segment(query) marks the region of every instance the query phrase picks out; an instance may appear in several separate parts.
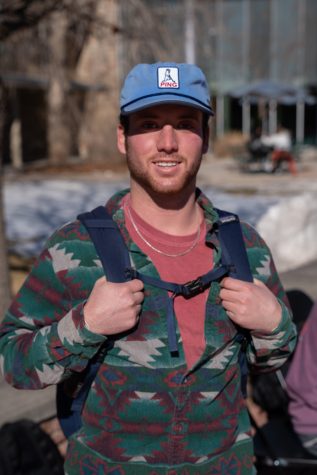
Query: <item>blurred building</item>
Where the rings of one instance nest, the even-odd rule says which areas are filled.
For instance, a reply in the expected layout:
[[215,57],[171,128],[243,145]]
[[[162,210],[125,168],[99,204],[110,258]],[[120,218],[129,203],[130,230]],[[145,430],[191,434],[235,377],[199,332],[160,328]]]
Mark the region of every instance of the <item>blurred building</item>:
[[[316,104],[313,98],[317,93],[317,0],[165,0],[158,2],[147,0],[152,10],[152,21],[145,22],[143,18],[136,14],[134,2],[124,4],[121,12],[123,25],[132,31],[135,22],[139,21],[141,34],[148,40],[140,43],[134,36],[134,42],[123,37],[122,59],[124,73],[138,60],[149,61],[171,57],[177,61],[195,62],[203,68],[207,75],[215,99],[216,117],[216,135],[222,135],[226,130],[237,129],[247,133],[259,114],[263,114],[265,109],[274,116],[274,108],[277,108],[276,116],[272,123],[280,122],[292,131],[292,135],[300,141],[317,142]],[[254,96],[248,105],[249,112],[242,108],[243,98],[235,98],[232,94],[237,88],[262,81],[267,79],[275,84],[299,88],[298,102],[294,96],[271,102],[271,111],[269,111],[269,101],[255,101]],[[311,99],[303,101],[303,93]],[[250,122],[246,119],[250,112]]]
[[[216,115],[213,124],[213,138],[221,137],[226,131],[237,130],[247,135],[256,121],[260,119],[269,132],[273,132],[279,122],[289,129],[295,142],[317,144],[317,0],[159,0],[79,0],[77,11],[61,10],[57,15],[45,19],[32,31],[23,32],[12,40],[0,45],[0,74],[9,90],[9,103],[6,127],[13,137],[10,143],[7,133],[4,148],[6,160],[12,161],[11,153],[21,142],[22,154],[15,152],[17,163],[55,155],[61,163],[64,159],[63,148],[68,147],[68,154],[86,159],[113,160],[115,153],[114,131],[117,120],[119,90],[125,75],[135,63],[170,60],[180,62],[195,62],[205,71],[212,91]],[[275,92],[273,96],[250,93],[249,87],[269,83]],[[53,131],[59,128],[59,140]],[[276,90],[282,90],[284,94],[276,94]]]

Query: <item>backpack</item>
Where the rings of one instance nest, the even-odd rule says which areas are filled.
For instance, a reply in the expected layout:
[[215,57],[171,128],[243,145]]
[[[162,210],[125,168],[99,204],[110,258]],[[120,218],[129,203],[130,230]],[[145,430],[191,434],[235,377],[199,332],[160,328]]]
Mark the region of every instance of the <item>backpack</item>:
[[[100,258],[107,280],[117,283],[137,278],[148,284],[172,292],[167,310],[167,322],[169,349],[171,353],[177,353],[177,346],[173,300],[175,296],[181,294],[189,298],[205,289],[213,281],[218,280],[225,275],[253,283],[253,278],[250,268],[238,216],[216,208],[219,218],[217,229],[222,251],[221,265],[192,281],[182,284],[178,284],[141,274],[131,267],[129,253],[119,229],[104,206],[100,206],[89,212],[83,213],[77,217],[85,226]],[[107,350],[107,341],[91,360],[85,370],[58,384],[56,396],[57,414],[61,427],[67,438],[81,427],[81,413],[91,385]],[[241,371],[241,385],[243,394],[246,395],[246,386],[248,370],[245,354],[245,345],[249,338],[249,332],[239,327],[236,339],[242,344],[239,359]]]

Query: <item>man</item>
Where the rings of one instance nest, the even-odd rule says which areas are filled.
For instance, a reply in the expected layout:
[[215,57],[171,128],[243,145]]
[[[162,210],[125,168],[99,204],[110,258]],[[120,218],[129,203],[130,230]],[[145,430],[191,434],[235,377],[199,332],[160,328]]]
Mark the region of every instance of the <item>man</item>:
[[[244,223],[243,232],[255,283],[244,282],[227,277],[213,283],[191,298],[171,295],[136,278],[123,284],[106,282],[93,245],[82,225],[76,221],[63,227],[53,235],[8,312],[2,327],[1,348],[5,378],[16,387],[37,388],[56,383],[76,371],[82,371],[104,342],[108,342],[108,349],[88,396],[82,416],[83,427],[70,438],[65,468],[67,474],[219,474],[253,474],[252,444],[249,420],[241,390],[239,358],[241,345],[237,337],[237,325],[250,330],[251,339],[246,350],[248,360],[255,370],[265,370],[282,365],[294,346],[295,335],[284,293],[268,249],[254,229]],[[199,68],[190,64],[158,63],[137,65],[127,76],[121,95],[121,113],[117,139],[119,151],[125,155],[130,173],[130,189],[117,194],[106,205],[120,229],[129,249],[132,265],[141,273],[178,283],[191,281],[219,264],[222,253],[216,231],[217,213],[210,202],[196,187],[196,178],[202,158],[208,147],[208,119],[213,113],[205,77]],[[167,324],[168,304],[174,296],[177,351],[170,351]],[[171,87],[163,80],[167,69],[177,84]]]

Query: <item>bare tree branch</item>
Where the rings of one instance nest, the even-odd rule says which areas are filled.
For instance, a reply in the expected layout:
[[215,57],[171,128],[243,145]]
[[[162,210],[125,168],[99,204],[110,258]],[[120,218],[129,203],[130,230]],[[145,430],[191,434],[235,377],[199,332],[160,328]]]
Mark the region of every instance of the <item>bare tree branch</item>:
[[72,27],[76,30],[81,29],[85,24],[94,22],[101,24],[98,26],[108,28],[114,33],[120,32],[119,25],[107,22],[105,18],[102,22],[95,15],[95,11],[97,0],[30,0],[4,0],[0,5],[0,41],[8,38],[16,32],[22,29],[28,29],[34,27],[50,14],[57,11],[65,11],[73,20]]
[[0,7],[0,40],[4,40],[19,30],[26,28],[30,28],[36,25],[45,17],[53,11],[63,8],[63,2],[56,0],[47,0],[43,1],[39,0],[14,0],[16,1],[5,0]]

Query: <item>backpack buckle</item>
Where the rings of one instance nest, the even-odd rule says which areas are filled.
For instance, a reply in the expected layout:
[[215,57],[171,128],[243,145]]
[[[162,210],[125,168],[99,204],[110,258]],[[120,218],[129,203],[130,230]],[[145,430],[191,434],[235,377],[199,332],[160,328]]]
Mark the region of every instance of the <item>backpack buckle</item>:
[[135,269],[131,267],[127,267],[125,270],[125,275],[127,280],[139,279],[139,274]]
[[191,297],[203,291],[204,287],[201,277],[199,277],[195,279],[186,283],[181,286],[181,292],[184,297]]

